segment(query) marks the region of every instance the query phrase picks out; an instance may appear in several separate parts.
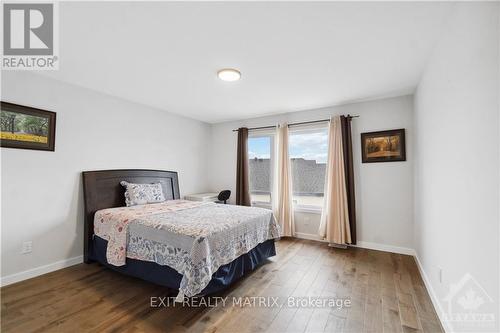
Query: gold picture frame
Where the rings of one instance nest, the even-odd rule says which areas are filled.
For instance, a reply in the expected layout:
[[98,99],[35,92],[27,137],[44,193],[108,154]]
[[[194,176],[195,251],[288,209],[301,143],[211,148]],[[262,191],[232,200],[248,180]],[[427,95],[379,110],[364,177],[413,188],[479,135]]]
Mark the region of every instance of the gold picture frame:
[[405,129],[396,129],[394,130],[390,130],[362,133],[361,136],[362,163],[389,162],[406,161],[405,136]]
[[29,149],[51,151],[55,151],[55,137],[56,113],[52,112],[2,101],[0,115],[0,146],[6,148]]

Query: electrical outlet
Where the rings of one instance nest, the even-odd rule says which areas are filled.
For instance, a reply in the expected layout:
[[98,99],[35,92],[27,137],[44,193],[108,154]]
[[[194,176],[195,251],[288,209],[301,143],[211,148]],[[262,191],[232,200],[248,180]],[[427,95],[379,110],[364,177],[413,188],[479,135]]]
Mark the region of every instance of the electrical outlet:
[[22,247],[22,254],[27,254],[32,252],[32,241],[25,241],[27,242],[23,242]]

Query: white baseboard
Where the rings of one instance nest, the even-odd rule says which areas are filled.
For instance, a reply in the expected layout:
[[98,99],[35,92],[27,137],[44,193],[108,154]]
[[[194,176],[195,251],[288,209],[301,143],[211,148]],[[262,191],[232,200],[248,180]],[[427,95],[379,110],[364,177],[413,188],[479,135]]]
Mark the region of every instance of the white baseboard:
[[[362,241],[357,241],[357,244],[351,246],[382,251],[410,255],[415,255],[415,251],[413,249],[409,248],[395,246],[377,243],[368,242]],[[320,238],[319,235],[304,233],[295,232],[295,236],[296,238],[319,241],[324,242],[328,242]]]
[[83,262],[83,255],[59,261],[49,264],[24,271],[3,277],[0,280],[0,286],[5,286],[28,279],[42,275],[48,273],[61,269],[75,265]]
[[357,245],[351,245],[354,246],[362,248],[382,251],[395,253],[409,255],[415,255],[415,250],[410,248],[402,247],[391,245],[361,241],[357,241]]
[[429,294],[434,307],[436,311],[444,331],[449,333],[454,332],[453,328],[450,322],[444,320],[444,311],[434,290],[419,258],[418,253],[415,252],[414,256],[416,260],[417,266],[424,282],[426,288]]

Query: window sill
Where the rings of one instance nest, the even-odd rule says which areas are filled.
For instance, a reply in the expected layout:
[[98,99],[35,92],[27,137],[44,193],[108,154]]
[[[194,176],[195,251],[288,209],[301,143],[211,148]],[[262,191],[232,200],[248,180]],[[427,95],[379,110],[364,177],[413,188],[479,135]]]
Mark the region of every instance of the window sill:
[[316,207],[311,207],[297,206],[299,207],[294,207],[294,212],[303,213],[308,213],[317,214],[321,215],[322,211],[322,208]]
[[[294,212],[302,213],[306,213],[317,214],[321,215],[322,211],[322,208],[316,207],[310,206],[312,207],[304,206],[293,207]],[[256,207],[268,209],[272,209],[272,208],[271,204],[267,203],[259,202],[252,202],[251,205],[252,207]]]

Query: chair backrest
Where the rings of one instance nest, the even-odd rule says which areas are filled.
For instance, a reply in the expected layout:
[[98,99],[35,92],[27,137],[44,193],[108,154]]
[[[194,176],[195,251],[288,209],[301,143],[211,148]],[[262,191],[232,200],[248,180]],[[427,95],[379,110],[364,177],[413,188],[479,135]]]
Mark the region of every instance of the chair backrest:
[[218,196],[218,200],[220,201],[224,201],[228,200],[231,194],[231,191],[229,190],[224,190],[220,192]]

